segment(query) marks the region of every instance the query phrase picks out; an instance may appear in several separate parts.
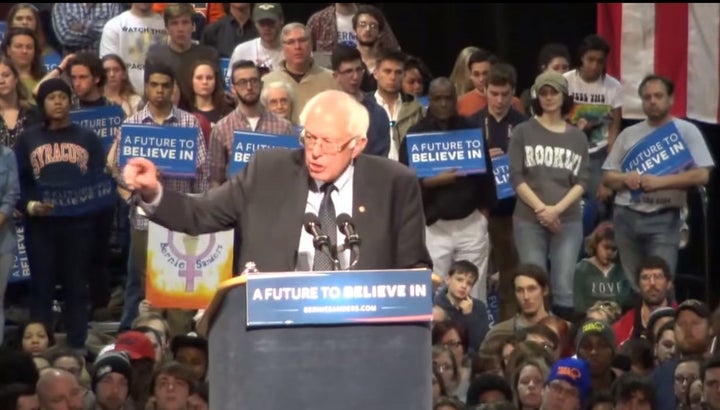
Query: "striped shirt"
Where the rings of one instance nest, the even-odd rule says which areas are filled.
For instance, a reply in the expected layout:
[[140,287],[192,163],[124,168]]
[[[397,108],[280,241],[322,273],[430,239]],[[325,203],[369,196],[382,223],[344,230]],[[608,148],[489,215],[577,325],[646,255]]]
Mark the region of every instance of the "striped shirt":
[[63,47],[64,53],[84,51],[98,53],[99,45],[104,27],[107,21],[123,12],[123,7],[121,3],[55,3],[52,12],[52,24],[58,40]]
[[292,124],[285,119],[278,116],[263,108],[255,130],[254,131],[247,117],[239,107],[222,119],[213,127],[210,138],[209,158],[210,180],[213,183],[222,184],[227,178],[227,171],[233,148],[234,131],[251,131],[263,133],[290,136],[295,134]]
[[[203,135],[196,117],[192,114],[183,110],[174,107],[168,117],[163,120],[156,121],[147,104],[139,111],[125,120],[124,124],[159,125],[173,127],[188,127],[198,129],[197,146],[197,169],[196,178],[185,178],[169,177],[161,175],[159,179],[163,187],[184,193],[200,193],[205,192],[208,188],[208,169],[207,154]],[[144,216],[139,215],[133,209],[132,222],[133,229],[147,230],[147,220]],[[119,162],[120,149],[117,149],[113,165],[116,167]]]

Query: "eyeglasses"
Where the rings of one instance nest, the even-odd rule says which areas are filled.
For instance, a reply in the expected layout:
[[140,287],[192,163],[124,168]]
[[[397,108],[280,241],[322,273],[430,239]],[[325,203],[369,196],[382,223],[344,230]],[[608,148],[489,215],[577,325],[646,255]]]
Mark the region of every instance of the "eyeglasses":
[[378,23],[371,23],[363,21],[358,23],[358,28],[366,29],[367,28],[374,30],[378,29],[379,27]]
[[434,362],[433,364],[433,368],[440,373],[442,373],[449,370],[452,370],[452,365],[445,363],[440,363]]
[[365,72],[365,68],[361,66],[359,67],[346,69],[338,72],[340,75],[347,76],[351,75],[354,73],[360,76],[362,76]]
[[692,375],[675,375],[675,383],[676,383],[680,385],[687,383],[688,386],[698,379],[698,376]]
[[578,389],[571,387],[569,388],[564,386],[561,382],[556,380],[548,384],[549,390],[554,393],[560,395],[566,395],[570,397],[579,397]]
[[449,349],[453,349],[461,346],[462,345],[461,341],[455,340],[453,341],[446,342],[442,344],[443,347]]
[[282,41],[284,45],[292,46],[297,45],[301,45],[305,44],[309,41],[309,37],[300,37],[300,38],[284,40]]
[[246,87],[249,85],[253,87],[257,87],[260,83],[260,79],[258,78],[251,78],[247,79],[240,79],[232,83],[236,86],[242,87]]
[[328,155],[333,155],[341,152],[356,138],[351,138],[347,141],[341,144],[337,142],[333,141],[323,140],[317,137],[306,131],[303,131],[300,136],[299,139],[301,145],[310,150],[314,148],[316,144],[320,143],[320,148],[322,153]]

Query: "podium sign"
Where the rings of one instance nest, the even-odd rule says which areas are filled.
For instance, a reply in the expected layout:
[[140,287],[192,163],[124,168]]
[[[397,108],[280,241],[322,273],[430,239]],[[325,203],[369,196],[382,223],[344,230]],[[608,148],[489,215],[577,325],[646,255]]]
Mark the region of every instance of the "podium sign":
[[321,272],[311,272],[252,274],[247,276],[247,327],[274,326],[287,326],[370,323],[429,322],[432,316],[432,284],[431,271],[424,269],[404,270]]

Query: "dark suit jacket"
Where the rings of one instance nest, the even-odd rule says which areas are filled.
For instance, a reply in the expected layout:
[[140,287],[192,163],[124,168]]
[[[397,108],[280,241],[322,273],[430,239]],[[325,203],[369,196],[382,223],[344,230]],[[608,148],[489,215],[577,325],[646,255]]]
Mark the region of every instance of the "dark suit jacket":
[[[194,235],[236,228],[241,231],[240,267],[249,261],[254,261],[260,271],[271,272],[294,271],[309,188],[310,178],[306,168],[303,150],[270,149],[256,152],[246,168],[218,187],[210,190],[203,197],[195,198],[164,189],[160,203],[149,219],[170,229]],[[389,159],[361,154],[354,163],[352,216],[356,230],[362,240],[360,257],[355,269],[397,269],[417,267],[431,267],[432,263],[425,242],[425,224],[419,183],[414,173],[403,165]]]

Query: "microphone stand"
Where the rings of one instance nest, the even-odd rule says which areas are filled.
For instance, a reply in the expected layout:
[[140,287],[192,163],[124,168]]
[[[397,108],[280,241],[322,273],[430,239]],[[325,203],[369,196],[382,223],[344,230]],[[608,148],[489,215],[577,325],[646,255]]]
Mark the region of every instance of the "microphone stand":
[[351,237],[346,237],[344,244],[337,247],[338,254],[343,252],[346,250],[351,250],[350,263],[347,269],[351,269],[355,267],[359,261],[360,251],[360,242],[357,233]]
[[313,244],[316,251],[322,252],[329,257],[333,264],[333,270],[340,270],[340,263],[338,259],[337,254],[336,247],[331,244],[330,241],[329,236],[325,234],[321,234],[316,236],[313,240]]

